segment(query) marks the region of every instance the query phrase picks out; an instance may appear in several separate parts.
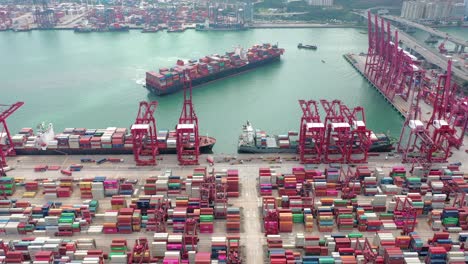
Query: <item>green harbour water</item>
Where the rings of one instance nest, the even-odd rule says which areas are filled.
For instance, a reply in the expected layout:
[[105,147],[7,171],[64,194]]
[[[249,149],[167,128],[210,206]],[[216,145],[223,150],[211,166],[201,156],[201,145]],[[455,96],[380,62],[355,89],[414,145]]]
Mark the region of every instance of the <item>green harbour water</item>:
[[[362,29],[341,28],[335,29],[258,29],[241,32],[198,32],[191,30],[181,33],[169,33],[142,34],[138,31],[124,32],[79,34],[69,31],[0,32],[0,48],[2,55],[0,62],[1,104],[10,104],[17,101],[24,101],[26,105],[7,120],[13,134],[23,127],[34,127],[42,121],[53,122],[56,133],[68,127],[104,128],[109,126],[130,127],[136,116],[139,102],[143,100],[157,100],[159,104],[156,115],[158,129],[174,129],[182,107],[183,92],[161,97],[152,96],[143,88],[145,71],[174,66],[178,59],[196,59],[214,53],[223,54],[237,46],[247,47],[265,42],[276,43],[286,51],[280,62],[268,65],[240,75],[195,88],[193,98],[199,121],[201,134],[217,137],[217,143],[214,149],[215,153],[235,153],[238,136],[245,121],[250,120],[254,126],[271,134],[281,134],[291,130],[298,131],[301,114],[297,99],[340,99],[351,107],[360,105],[365,107],[368,126],[378,132],[389,132],[393,136],[398,137],[403,120],[389,104],[348,63],[341,55],[350,52],[358,53],[367,51],[367,34],[361,34]],[[318,51],[296,49],[299,42],[318,45]]]

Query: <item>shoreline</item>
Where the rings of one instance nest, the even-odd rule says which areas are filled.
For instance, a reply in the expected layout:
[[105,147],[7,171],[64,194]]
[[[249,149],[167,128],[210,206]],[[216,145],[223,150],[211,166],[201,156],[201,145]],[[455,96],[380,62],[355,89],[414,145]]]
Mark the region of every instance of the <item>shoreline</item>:
[[[248,29],[267,29],[290,28],[295,28],[299,29],[308,28],[361,28],[363,29],[368,27],[364,25],[360,26],[351,24],[328,24],[306,23],[256,23],[251,25]],[[59,26],[54,28],[47,29],[37,28],[32,28],[27,31],[20,31],[18,32],[40,31],[50,31],[54,30],[63,31],[73,31],[74,27]],[[128,30],[141,30],[145,27],[141,26],[130,26]],[[100,32],[89,32],[92,33],[96,33],[113,32],[111,31],[104,31]],[[13,31],[13,29],[2,30],[5,31]],[[187,31],[194,28],[186,28]],[[226,30],[227,33],[230,30]],[[222,31],[221,29],[217,31]],[[230,32],[235,32],[234,30]]]

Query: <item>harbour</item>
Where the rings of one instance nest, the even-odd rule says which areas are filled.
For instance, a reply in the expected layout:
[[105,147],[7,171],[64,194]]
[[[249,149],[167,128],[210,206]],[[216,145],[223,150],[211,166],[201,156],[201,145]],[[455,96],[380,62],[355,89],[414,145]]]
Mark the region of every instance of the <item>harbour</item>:
[[[0,263],[47,263],[118,264],[149,263],[162,264],[321,263],[384,264],[464,262],[468,255],[464,245],[468,236],[467,189],[467,137],[464,130],[468,121],[466,98],[455,97],[450,60],[446,70],[425,71],[421,60],[392,43],[383,28],[378,35],[377,17],[375,30],[370,26],[367,36],[361,29],[252,29],[236,32],[207,32],[185,31],[180,34],[141,34],[135,31],[80,34],[64,31],[3,32],[0,47],[10,51],[0,77],[10,89],[5,90],[4,101],[18,103],[0,105],[3,121],[7,120],[12,138],[0,153],[10,153],[0,171],[0,235]],[[200,85],[192,84],[192,76],[210,77],[234,68],[236,64],[252,65],[252,69]],[[244,58],[225,52],[240,47],[252,47],[250,55]],[[149,83],[153,90],[180,85],[162,97],[144,88]],[[281,53],[281,59],[258,68],[253,63]],[[301,50],[296,43],[315,43],[317,51]],[[40,153],[38,147],[56,155],[22,155]],[[389,136],[399,137],[399,143],[393,147]],[[54,122],[55,135],[45,126]],[[37,137],[31,132],[37,129],[45,131]],[[7,141],[8,133],[2,133],[0,139]],[[373,147],[384,151],[369,154]],[[169,150],[178,155],[161,155]]]

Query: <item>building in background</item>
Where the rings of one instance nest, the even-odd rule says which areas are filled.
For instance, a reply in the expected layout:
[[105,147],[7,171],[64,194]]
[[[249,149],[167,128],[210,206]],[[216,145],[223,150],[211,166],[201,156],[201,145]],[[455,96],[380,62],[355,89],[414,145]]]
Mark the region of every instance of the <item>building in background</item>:
[[464,1],[465,7],[465,12],[464,13],[467,18],[468,16],[468,0],[466,0]]
[[[401,17],[412,20],[438,20],[457,19],[461,19],[466,11],[465,7],[467,6],[458,0],[412,0],[408,1],[404,1],[402,6]],[[463,1],[468,2],[468,0]]]
[[334,2],[334,0],[308,0],[309,5],[316,6],[333,6]]

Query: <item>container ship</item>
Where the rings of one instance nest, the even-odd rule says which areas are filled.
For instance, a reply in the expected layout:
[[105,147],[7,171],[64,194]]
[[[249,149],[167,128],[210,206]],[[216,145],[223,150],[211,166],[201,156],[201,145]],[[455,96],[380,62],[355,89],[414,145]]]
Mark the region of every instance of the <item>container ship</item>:
[[[133,154],[133,149],[132,136],[127,128],[122,128],[110,127],[103,129],[67,128],[61,133],[55,134],[53,130],[53,126],[51,123],[46,127],[43,123],[38,130],[36,135],[32,128],[23,128],[16,134],[12,136],[12,140],[15,150],[18,155],[59,155],[63,154],[78,155]],[[175,131],[163,130],[159,130],[157,136],[159,153],[164,154],[175,154],[177,142]],[[205,136],[200,136],[200,153],[212,153],[212,149],[217,140],[213,138]]]
[[[286,134],[269,136],[263,131],[256,129],[255,130],[249,121],[243,127],[243,133],[239,136],[238,149],[238,153],[298,153],[298,132],[291,131]],[[393,148],[393,140],[385,134],[376,134],[372,131],[371,136],[372,144],[368,152],[390,152]]]
[[246,24],[242,23],[205,23],[203,24],[196,24],[195,30],[198,31],[241,31],[246,30],[249,28]]
[[157,72],[146,72],[146,83],[145,87],[151,92],[157,95],[164,95],[176,92],[183,89],[183,83],[184,73],[187,69],[190,73],[193,87],[223,78],[241,73],[275,61],[279,61],[280,57],[284,52],[284,49],[278,48],[278,45],[265,44],[261,45],[255,45],[246,51],[241,48],[237,48],[232,52],[228,52],[223,56],[215,54],[211,56],[207,56],[198,60],[189,60],[187,63],[181,60],[177,60],[177,65],[171,68],[162,68]]

